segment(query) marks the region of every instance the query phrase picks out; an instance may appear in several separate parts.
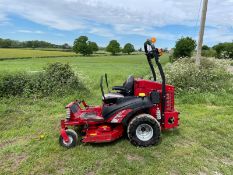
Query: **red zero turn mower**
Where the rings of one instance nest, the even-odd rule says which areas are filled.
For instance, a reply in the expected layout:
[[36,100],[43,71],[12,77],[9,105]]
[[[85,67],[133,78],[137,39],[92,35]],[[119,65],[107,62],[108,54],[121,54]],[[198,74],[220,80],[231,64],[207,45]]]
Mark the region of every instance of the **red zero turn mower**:
[[[103,104],[99,106],[88,106],[85,101],[76,101],[72,102],[66,106],[67,112],[67,116],[65,120],[61,120],[61,126],[59,142],[63,146],[68,148],[76,146],[77,142],[80,141],[86,143],[92,143],[111,142],[121,137],[126,132],[131,143],[138,146],[148,146],[153,145],[159,142],[161,133],[161,130],[175,128],[178,126],[179,118],[178,119],[179,112],[176,111],[174,107],[174,87],[170,85],[165,84],[165,76],[161,65],[159,61],[159,57],[162,53],[160,49],[155,48],[152,40],[148,40],[144,43],[144,47],[149,65],[153,76],[154,81],[137,78],[137,79],[130,75],[123,86],[115,86],[111,88],[117,92],[113,93],[104,94],[103,85],[104,76],[101,77],[100,83],[101,93],[102,91]],[[161,75],[162,83],[156,82],[156,76],[152,62],[153,57]],[[108,88],[107,76],[105,73],[105,80]],[[68,128],[73,127],[75,130]]]

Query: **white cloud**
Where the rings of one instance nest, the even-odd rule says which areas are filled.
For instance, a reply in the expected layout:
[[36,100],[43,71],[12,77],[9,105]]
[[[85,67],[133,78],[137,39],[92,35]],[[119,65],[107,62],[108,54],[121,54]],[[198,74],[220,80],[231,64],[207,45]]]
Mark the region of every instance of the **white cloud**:
[[[135,0],[119,0],[115,1],[103,0],[52,0],[42,0],[38,1],[32,0],[10,0],[0,0],[0,22],[6,20],[7,14],[15,14],[37,23],[61,30],[80,30],[106,37],[113,37],[117,35],[132,34],[144,36],[148,36],[155,35],[160,38],[173,40],[178,37],[171,33],[162,32],[157,31],[156,28],[169,25],[177,25],[196,26],[200,1],[200,0],[193,1],[183,0]],[[207,26],[218,27],[231,28],[233,24],[233,0],[211,0],[209,3],[207,17]],[[228,31],[227,38],[232,36],[232,32]],[[214,40],[214,36],[205,32],[209,35],[206,38],[212,37]],[[219,29],[218,32],[222,32]]]
[[121,24],[117,25],[114,25],[114,28],[117,33],[121,33],[129,35],[131,34],[133,35],[137,35],[146,37],[150,38],[152,36],[156,36],[157,38],[169,40],[173,40],[177,37],[176,36],[170,33],[164,32],[159,31],[152,27],[139,27],[135,25]]
[[97,35],[109,38],[115,37],[115,36],[112,32],[107,29],[100,27],[93,27],[95,28],[91,28],[88,32],[88,33],[93,34],[97,34]]
[[65,35],[61,33],[53,33],[53,35],[61,37],[64,37]]
[[1,3],[0,1],[0,25],[6,25],[4,24],[8,23],[8,21],[7,14],[3,11],[4,7]]
[[209,42],[209,43],[213,42],[211,43],[228,42],[232,42],[233,40],[233,33],[228,29],[230,28],[223,27],[220,27],[216,28],[207,28],[205,32],[204,39],[204,40]]
[[44,34],[45,32],[38,30],[33,31],[31,30],[18,30],[16,31],[22,33],[26,33],[39,34]]
[[[30,0],[11,0],[10,3],[6,0],[2,0],[0,7],[4,11],[15,13],[33,21],[45,24],[55,28],[71,30],[81,28],[86,25],[86,20],[91,20],[109,24],[128,24],[155,25],[185,24],[184,25],[192,23],[194,25],[196,20],[200,1],[193,1],[181,0],[177,1],[171,0],[128,0],[108,1],[110,0],[62,0],[58,1],[54,0],[42,0],[38,1]],[[209,25],[218,25],[220,24],[228,26],[232,26],[233,22],[233,2],[230,0],[211,0],[209,2],[208,13]]]
[[4,22],[4,20],[5,22],[7,18],[6,18],[5,14],[1,14],[0,12],[0,23]]

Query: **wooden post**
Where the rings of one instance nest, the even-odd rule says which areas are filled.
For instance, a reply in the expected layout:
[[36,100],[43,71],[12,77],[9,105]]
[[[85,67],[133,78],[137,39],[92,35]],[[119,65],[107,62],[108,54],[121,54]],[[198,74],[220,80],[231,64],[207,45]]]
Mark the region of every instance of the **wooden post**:
[[196,60],[195,62],[198,67],[200,65],[200,61],[202,48],[203,38],[205,26],[206,16],[207,10],[208,0],[203,0],[202,11],[200,26],[199,36],[198,41],[197,52],[196,56]]

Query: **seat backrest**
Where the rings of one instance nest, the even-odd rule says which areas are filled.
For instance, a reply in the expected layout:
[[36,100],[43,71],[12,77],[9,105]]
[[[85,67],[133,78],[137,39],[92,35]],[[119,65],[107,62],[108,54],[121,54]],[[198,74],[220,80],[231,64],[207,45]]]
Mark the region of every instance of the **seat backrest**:
[[123,87],[131,93],[133,92],[134,78],[132,75],[130,75],[127,80],[123,85]]

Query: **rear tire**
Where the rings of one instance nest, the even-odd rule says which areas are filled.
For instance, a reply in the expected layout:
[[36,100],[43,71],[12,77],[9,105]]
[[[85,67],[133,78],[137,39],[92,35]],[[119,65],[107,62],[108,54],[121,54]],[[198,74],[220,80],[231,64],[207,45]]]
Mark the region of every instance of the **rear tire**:
[[60,134],[59,141],[60,145],[67,148],[71,148],[76,146],[77,144],[78,137],[77,133],[73,130],[71,129],[67,129],[66,132],[69,138],[69,142],[65,142],[65,141],[61,135]]
[[160,138],[161,131],[159,122],[152,116],[148,114],[141,114],[137,116],[136,116],[132,119],[128,125],[127,130],[128,137],[130,141],[133,145],[146,147],[149,146],[157,144],[159,142]]

